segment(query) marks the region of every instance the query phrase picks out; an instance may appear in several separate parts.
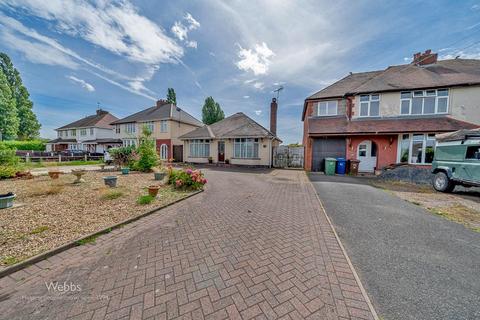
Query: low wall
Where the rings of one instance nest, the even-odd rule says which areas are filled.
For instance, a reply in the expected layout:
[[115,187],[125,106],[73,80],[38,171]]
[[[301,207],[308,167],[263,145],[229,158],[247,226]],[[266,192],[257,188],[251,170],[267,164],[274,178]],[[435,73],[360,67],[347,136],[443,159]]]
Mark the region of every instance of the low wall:
[[430,166],[422,168],[423,167],[411,166],[406,165],[404,166],[400,166],[393,169],[388,170],[384,170],[379,176],[381,179],[402,181],[421,184],[431,184],[432,179],[434,175],[429,171],[431,170]]

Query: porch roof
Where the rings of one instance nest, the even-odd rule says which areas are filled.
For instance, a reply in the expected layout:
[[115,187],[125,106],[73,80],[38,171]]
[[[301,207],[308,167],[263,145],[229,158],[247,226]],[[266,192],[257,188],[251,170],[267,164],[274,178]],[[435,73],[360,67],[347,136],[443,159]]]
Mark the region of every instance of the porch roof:
[[75,139],[67,139],[58,138],[51,140],[46,143],[53,144],[62,144],[75,143],[78,141]]
[[400,117],[390,118],[368,119],[357,119],[349,121],[345,116],[340,117],[316,118],[310,118],[308,122],[308,136],[342,135],[377,134],[394,134],[416,132],[449,132],[464,129],[474,129],[480,127],[479,125],[455,119],[448,116],[422,117],[412,118]]

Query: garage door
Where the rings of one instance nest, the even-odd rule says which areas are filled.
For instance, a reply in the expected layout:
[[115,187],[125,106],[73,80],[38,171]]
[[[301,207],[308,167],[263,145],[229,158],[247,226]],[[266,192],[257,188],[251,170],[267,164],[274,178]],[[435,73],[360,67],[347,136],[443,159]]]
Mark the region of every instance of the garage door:
[[331,157],[335,158],[340,157],[346,157],[346,145],[345,138],[318,138],[313,140],[312,157],[312,171],[324,171],[325,167],[325,158]]

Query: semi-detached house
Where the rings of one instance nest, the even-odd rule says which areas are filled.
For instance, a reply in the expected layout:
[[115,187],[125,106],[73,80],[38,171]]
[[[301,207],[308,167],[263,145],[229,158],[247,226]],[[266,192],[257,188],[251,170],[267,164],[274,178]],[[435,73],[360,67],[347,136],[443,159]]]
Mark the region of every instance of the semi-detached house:
[[164,160],[173,158],[176,161],[183,162],[183,143],[179,138],[180,136],[202,126],[204,124],[180,108],[163,100],[157,100],[156,105],[111,123],[114,127],[114,138],[122,140],[123,146],[138,145],[143,126],[147,126],[150,130],[156,142],[156,147],[161,159]]
[[433,160],[436,134],[480,127],[480,60],[464,59],[437,60],[437,55],[429,50],[415,54],[411,64],[392,66],[380,71],[353,73],[305,99],[302,117],[304,123],[305,169],[313,171],[323,171],[326,157],[341,157],[360,160],[359,171],[370,172],[395,163],[407,163],[420,166],[429,166]]

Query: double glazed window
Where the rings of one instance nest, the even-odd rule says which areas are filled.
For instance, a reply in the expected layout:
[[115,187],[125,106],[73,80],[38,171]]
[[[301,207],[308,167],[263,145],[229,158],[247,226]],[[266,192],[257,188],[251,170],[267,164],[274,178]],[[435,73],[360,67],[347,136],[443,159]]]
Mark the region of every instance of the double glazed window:
[[94,128],[92,128],[94,127],[90,128],[90,135],[92,135],[93,137],[94,133]]
[[136,124],[134,123],[129,123],[125,124],[125,129],[127,133],[135,133],[136,131]]
[[210,156],[210,141],[207,139],[198,139],[194,140],[190,140],[190,157],[195,158],[205,158]]
[[136,145],[136,140],[134,139],[124,139],[123,142],[123,146],[126,147],[132,146],[135,147]]
[[360,107],[359,116],[362,117],[370,117],[379,116],[380,112],[379,112],[380,107],[379,102],[380,104],[380,96],[377,94],[372,94],[370,95],[361,95],[360,98]]
[[121,127],[118,123],[116,126],[115,124],[115,131],[118,135],[121,131]]
[[407,91],[401,92],[401,115],[411,115],[434,114],[442,114],[448,112],[448,89],[433,89],[431,90],[425,90]]
[[334,101],[322,101],[317,103],[317,116],[328,116],[337,115],[337,102],[336,100]]
[[167,132],[168,132],[168,121],[166,120],[161,120],[160,123],[160,132],[164,133]]
[[258,138],[236,138],[234,142],[234,158],[246,158],[244,159],[253,158],[258,158],[259,146]]
[[145,121],[144,126],[146,126],[148,130],[152,133],[154,132],[154,122],[152,121],[148,121],[150,122],[146,122]]
[[435,134],[403,134],[400,143],[400,162],[407,162],[413,164],[428,164],[432,163],[434,157],[435,141]]
[[82,128],[81,130],[80,128],[80,136],[86,136],[87,135],[87,131],[86,128]]
[[76,129],[72,129],[74,130],[70,130],[71,137],[72,136],[76,136]]

